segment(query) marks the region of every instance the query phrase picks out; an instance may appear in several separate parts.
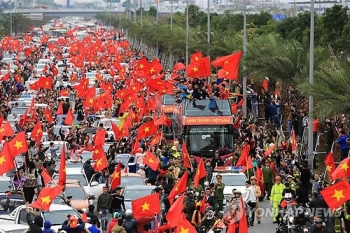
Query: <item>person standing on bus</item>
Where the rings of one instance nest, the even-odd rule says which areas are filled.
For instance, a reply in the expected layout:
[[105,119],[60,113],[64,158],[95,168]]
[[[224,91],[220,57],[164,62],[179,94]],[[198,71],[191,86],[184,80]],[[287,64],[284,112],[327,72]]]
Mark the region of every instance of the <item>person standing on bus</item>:
[[211,162],[212,168],[214,171],[215,167],[221,166],[224,166],[224,163],[222,159],[219,154],[219,152],[217,149],[215,152],[215,155]]

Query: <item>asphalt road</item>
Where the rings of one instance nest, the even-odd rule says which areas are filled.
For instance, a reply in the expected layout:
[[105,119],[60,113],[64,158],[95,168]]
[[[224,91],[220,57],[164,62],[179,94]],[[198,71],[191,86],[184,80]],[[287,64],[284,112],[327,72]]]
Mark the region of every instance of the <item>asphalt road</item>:
[[[257,224],[257,222],[255,218],[254,226],[249,227],[249,233],[266,233],[264,232],[274,233],[276,232],[275,229],[277,225],[272,223],[272,217],[264,215],[263,215],[261,219],[261,224]],[[260,208],[266,209],[270,209],[270,203],[269,201],[265,199],[264,201],[260,203]]]

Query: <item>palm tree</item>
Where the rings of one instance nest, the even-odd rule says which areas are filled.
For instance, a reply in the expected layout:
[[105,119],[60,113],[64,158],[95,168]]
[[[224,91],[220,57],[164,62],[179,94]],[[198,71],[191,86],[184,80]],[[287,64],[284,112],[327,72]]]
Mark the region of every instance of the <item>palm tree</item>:
[[319,117],[323,119],[327,117],[332,117],[338,114],[350,114],[350,92],[348,91],[350,87],[350,80],[349,75],[350,69],[350,65],[348,61],[337,61],[334,57],[325,62],[320,66],[319,66],[314,75],[314,83],[315,84],[311,85],[306,82],[299,84],[298,87],[302,94],[307,95],[311,94],[314,98],[315,105],[314,106],[314,114]]
[[305,72],[305,64],[307,64],[307,52],[305,51],[300,43],[293,41],[286,41],[276,34],[269,34],[260,36],[248,44],[247,51],[244,57],[244,62],[247,68],[247,74],[256,77],[268,77],[274,81],[284,81],[290,84],[295,83],[297,79],[298,79],[308,73]]

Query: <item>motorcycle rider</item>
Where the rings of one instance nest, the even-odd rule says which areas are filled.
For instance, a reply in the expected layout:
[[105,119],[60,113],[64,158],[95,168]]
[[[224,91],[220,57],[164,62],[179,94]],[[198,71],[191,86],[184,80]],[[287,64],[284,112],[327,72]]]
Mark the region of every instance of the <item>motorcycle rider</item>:
[[213,227],[213,226],[215,222],[215,213],[213,207],[209,206],[210,207],[207,207],[205,211],[205,215],[203,219],[202,220],[200,228],[203,231],[205,229],[204,233],[205,232],[206,232]]
[[132,210],[128,209],[125,212],[125,218],[123,226],[125,229],[127,233],[137,233],[137,222],[133,219]]
[[306,226],[308,221],[310,224],[313,224],[313,222],[309,214],[306,209],[302,206],[299,206],[297,209],[298,213],[294,219],[293,224],[294,225],[301,226]]
[[315,221],[315,228],[312,229],[311,233],[329,233],[328,229],[323,224],[323,220],[321,218],[317,218]]
[[281,219],[284,215],[287,209],[291,208],[295,208],[296,210],[297,204],[292,198],[292,194],[290,193],[286,193],[283,200],[281,202],[279,206],[279,210],[277,216],[276,215],[276,220],[277,224],[279,224],[281,223]]

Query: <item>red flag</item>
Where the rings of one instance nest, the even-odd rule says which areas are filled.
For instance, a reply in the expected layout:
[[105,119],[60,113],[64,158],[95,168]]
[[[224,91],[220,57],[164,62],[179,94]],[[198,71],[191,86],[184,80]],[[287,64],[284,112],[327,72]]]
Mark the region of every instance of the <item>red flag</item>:
[[0,140],[4,139],[2,138],[5,137],[10,137],[14,135],[15,134],[9,122],[6,122],[3,126],[2,124],[2,120],[0,126],[1,126],[0,131]]
[[195,228],[186,218],[185,214],[183,213],[180,214],[181,218],[179,219],[181,219],[178,226],[177,227],[176,233],[197,233],[196,229]]
[[332,152],[329,152],[326,157],[325,161],[326,167],[326,169],[329,175],[331,175],[335,170],[335,165],[334,161],[333,154]]
[[69,109],[64,122],[66,125],[72,125],[74,121],[75,118],[71,110],[72,109]]
[[346,178],[344,180],[328,187],[321,191],[320,192],[324,200],[327,204],[329,208],[334,209],[338,208],[339,207],[348,200],[350,199],[350,186]]
[[167,214],[166,213],[166,218],[170,226],[175,227],[179,225],[181,218],[181,214],[184,208],[184,194],[182,194],[170,207],[170,208]]
[[15,163],[14,165],[13,157],[12,157],[8,147],[8,143],[5,142],[5,143],[1,152],[0,159],[0,175],[2,175],[11,170],[15,168]]
[[25,131],[22,132],[17,134],[16,135],[10,142],[9,140],[8,144],[9,150],[13,158],[20,154],[25,153],[28,151],[28,147],[26,135]]
[[35,202],[30,205],[33,209],[34,208],[42,210],[49,211],[50,206],[52,202],[62,191],[64,186],[57,186],[53,187],[45,187],[41,190],[39,195]]
[[204,178],[206,176],[206,172],[203,160],[201,157],[200,159],[196,173],[194,179],[194,184],[195,188],[198,188],[200,179]]
[[292,133],[291,138],[292,151],[295,151],[297,147],[296,138],[295,130],[293,128],[291,135]]
[[160,140],[161,142],[162,137],[162,133],[160,132],[158,132],[153,138],[150,142],[150,146],[153,146],[159,144]]
[[30,136],[31,136],[32,139],[35,139],[37,145],[40,145],[41,139],[43,135],[42,126],[40,121],[37,121],[37,122],[34,127],[32,131]]
[[247,143],[244,143],[241,153],[241,155],[236,164],[237,168],[239,166],[245,166],[246,164],[246,163],[248,156],[249,152],[248,145]]
[[63,115],[63,105],[62,101],[61,101],[58,108],[56,112],[57,115]]
[[61,185],[65,185],[66,181],[66,150],[64,142],[62,145],[62,149],[60,161],[59,179],[59,180],[58,184]]
[[[239,220],[238,225],[239,223],[239,228],[238,232],[241,233],[248,233],[248,225],[246,215],[245,208],[244,206],[240,206]],[[244,203],[243,198],[241,195],[240,199],[240,203]]]
[[145,138],[151,136],[156,133],[157,129],[158,128],[154,125],[154,121],[152,119],[152,121],[145,123],[139,127],[138,131],[137,132],[137,140],[142,140],[140,139]]
[[48,184],[52,179],[52,178],[47,171],[42,165],[41,167],[42,171],[43,169],[42,176],[44,180],[45,185],[44,186]]
[[202,77],[206,77],[211,76],[210,62],[210,58],[208,57],[206,57],[196,62],[191,63],[187,66],[186,71],[186,76],[189,77],[197,77],[201,76]]
[[97,160],[93,167],[95,171],[101,171],[105,169],[108,165],[108,162],[106,157],[104,153],[105,152],[101,153],[100,152],[100,156]]
[[47,106],[44,113],[46,120],[50,123],[52,123],[54,120],[52,116],[48,107]]
[[174,199],[175,197],[180,194],[186,191],[187,187],[188,177],[188,173],[189,172],[185,171],[183,176],[180,178],[171,191],[168,197],[171,206],[172,203],[173,205]]
[[182,147],[182,153],[184,165],[184,167],[189,168],[193,167],[191,165],[189,156],[187,148],[185,142],[183,142]]
[[350,157],[348,157],[346,158],[340,162],[340,163],[336,168],[332,174],[331,176],[333,180],[335,179],[339,179],[346,178],[350,176]]
[[147,217],[154,216],[155,213],[160,214],[160,195],[159,193],[155,193],[132,201],[132,211],[134,215],[134,218],[137,219],[143,217]]
[[104,129],[98,129],[94,137],[93,138],[94,143],[96,143],[93,145],[98,146],[103,146],[105,144],[106,130]]
[[149,151],[147,151],[145,156],[144,159],[144,164],[151,168],[153,171],[157,171],[159,167],[159,159],[153,154]]
[[115,190],[116,188],[120,186],[121,182],[121,163],[119,162],[117,167],[111,177],[111,190]]
[[197,62],[202,59],[203,59],[203,56],[201,51],[197,52],[191,55],[190,58],[190,63]]

